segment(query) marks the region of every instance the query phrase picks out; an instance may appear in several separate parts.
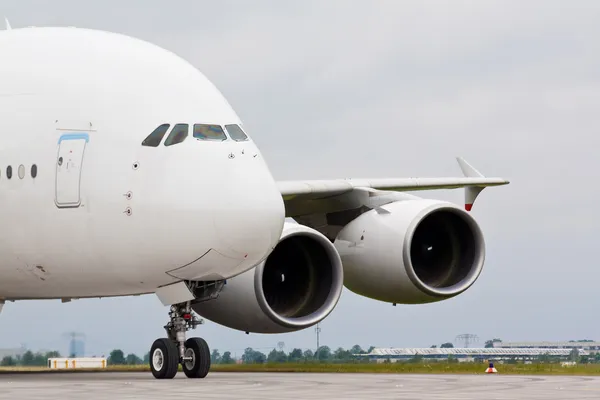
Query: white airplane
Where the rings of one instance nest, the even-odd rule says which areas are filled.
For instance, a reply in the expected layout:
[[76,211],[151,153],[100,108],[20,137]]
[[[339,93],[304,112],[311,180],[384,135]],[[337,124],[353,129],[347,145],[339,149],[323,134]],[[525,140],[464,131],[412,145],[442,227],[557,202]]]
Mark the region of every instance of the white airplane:
[[[180,363],[187,378],[204,378],[210,370],[210,351],[203,338],[186,338],[186,332],[204,322],[199,316],[237,330],[259,333],[280,333],[305,329],[325,319],[336,306],[344,286],[360,295],[390,303],[424,303],[445,300],[466,291],[480,275],[484,262],[484,237],[469,210],[482,188],[508,184],[506,179],[485,177],[462,159],[458,158],[464,177],[314,180],[276,182],[256,145],[225,98],[201,72],[177,55],[147,42],[114,33],[76,28],[30,28],[0,31],[0,213],[5,228],[0,233],[0,302],[34,299],[73,299],[154,294],[170,309],[165,338],[157,339],[150,348],[150,367],[155,378],[174,378]],[[424,199],[405,193],[413,190],[465,188],[466,210],[449,202]],[[294,218],[298,224],[286,222],[285,217]]]

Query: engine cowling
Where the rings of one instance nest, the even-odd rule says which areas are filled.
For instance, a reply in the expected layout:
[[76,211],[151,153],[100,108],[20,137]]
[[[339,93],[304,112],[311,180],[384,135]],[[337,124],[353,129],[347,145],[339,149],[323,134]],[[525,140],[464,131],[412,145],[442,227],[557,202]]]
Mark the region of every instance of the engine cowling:
[[482,271],[485,255],[485,247],[483,235],[479,226],[472,216],[452,203],[434,200],[419,199],[394,202],[362,214],[344,227],[337,236],[335,244],[343,263],[345,286],[350,290],[363,296],[391,303],[413,304],[439,301],[453,297],[467,290],[477,279]]
[[279,243],[267,258],[254,268],[227,281],[217,298],[192,305],[193,309],[204,318],[233,329],[257,333],[282,333],[300,330],[311,326],[321,321],[333,311],[341,295],[343,287],[343,267],[339,256],[333,244],[324,235],[313,229],[302,225],[286,222]]

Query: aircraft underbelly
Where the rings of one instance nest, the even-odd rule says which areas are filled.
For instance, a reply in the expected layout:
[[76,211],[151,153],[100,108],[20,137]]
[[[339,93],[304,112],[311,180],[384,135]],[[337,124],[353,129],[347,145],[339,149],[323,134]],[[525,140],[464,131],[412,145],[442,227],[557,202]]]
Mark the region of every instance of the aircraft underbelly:
[[215,250],[211,249],[200,257],[181,267],[169,271],[166,273],[178,279],[191,280],[220,280],[235,275],[238,267],[245,260],[238,258],[234,258],[226,256]]

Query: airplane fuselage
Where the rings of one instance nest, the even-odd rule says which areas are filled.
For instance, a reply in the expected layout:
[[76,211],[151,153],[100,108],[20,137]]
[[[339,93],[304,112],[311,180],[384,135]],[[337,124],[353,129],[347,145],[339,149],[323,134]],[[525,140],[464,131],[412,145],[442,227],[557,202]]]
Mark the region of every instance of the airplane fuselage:
[[[166,336],[155,340],[150,349],[150,369],[157,379],[172,379],[181,365],[187,378],[205,378],[210,370],[211,353],[207,342],[199,337],[187,338],[186,332],[202,323],[194,313],[222,325],[247,332],[280,333],[306,329],[327,317],[338,303],[344,286],[360,295],[394,304],[416,304],[442,301],[465,292],[477,281],[484,264],[485,244],[480,226],[468,212],[483,187],[508,184],[504,178],[487,178],[459,157],[464,177],[307,180],[275,182],[261,154],[229,103],[201,72],[182,58],[153,44],[118,34],[75,28],[27,28],[0,32],[0,223],[0,310],[7,300],[100,297],[155,293],[163,305],[169,306]],[[448,202],[423,199],[397,191],[465,188],[465,210]],[[285,223],[285,216],[297,219],[298,224]],[[290,145],[282,135],[280,145]]]
[[[141,41],[110,33],[67,28],[35,28],[0,32],[0,221],[0,299],[89,297],[152,293],[157,287],[180,280],[209,280],[229,278],[250,269],[266,257],[279,241],[284,221],[284,204],[267,166],[253,140],[234,141],[229,133],[225,140],[203,140],[194,136],[194,124],[242,125],[238,117],[218,90],[196,69],[168,51]],[[175,124],[188,124],[189,132],[184,141],[168,146],[164,144]],[[162,124],[170,125],[159,146],[142,146],[144,139]]]

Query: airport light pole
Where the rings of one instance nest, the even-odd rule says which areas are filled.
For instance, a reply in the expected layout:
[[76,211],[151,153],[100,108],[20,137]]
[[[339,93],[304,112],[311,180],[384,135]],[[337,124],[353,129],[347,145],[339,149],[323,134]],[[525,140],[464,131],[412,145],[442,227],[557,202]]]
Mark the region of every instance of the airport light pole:
[[319,348],[320,350],[319,343],[319,336],[321,329],[319,326],[319,323],[317,323],[317,325],[315,329],[316,335],[317,346],[316,355],[317,361],[319,358]]

